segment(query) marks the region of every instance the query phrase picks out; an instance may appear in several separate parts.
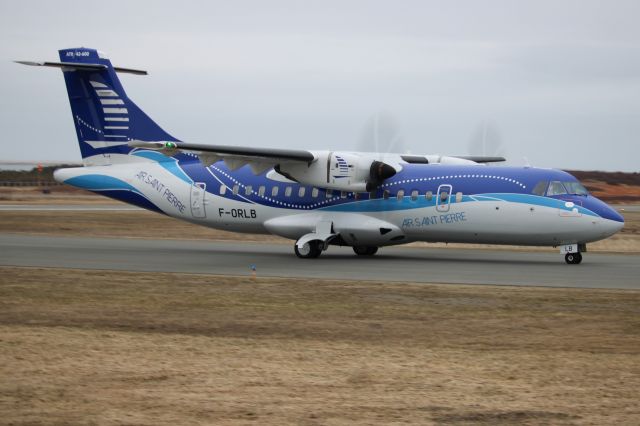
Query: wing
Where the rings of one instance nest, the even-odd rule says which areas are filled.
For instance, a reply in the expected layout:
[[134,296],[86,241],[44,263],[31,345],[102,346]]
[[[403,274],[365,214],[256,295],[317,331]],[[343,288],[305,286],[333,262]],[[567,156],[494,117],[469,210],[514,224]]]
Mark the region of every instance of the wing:
[[[128,143],[130,147],[159,151],[166,155],[171,156],[179,152],[191,153],[197,155],[202,164],[206,167],[223,160],[230,170],[235,170],[245,165],[249,164],[254,174],[259,174],[275,166],[291,165],[297,163],[305,163],[309,165],[317,160],[319,156],[310,151],[300,150],[242,147],[238,146],[197,144],[178,142],[151,142],[134,140]],[[425,156],[403,155],[399,157],[406,162],[427,164],[432,163],[463,164],[469,164],[486,163],[506,161],[504,157],[480,156]]]
[[258,148],[219,145],[210,145],[175,142],[156,142],[130,141],[128,146],[159,151],[170,156],[180,152],[196,154],[203,165],[208,166],[222,159],[231,170],[235,170],[245,165],[249,164],[255,174],[259,174],[276,165],[286,163],[310,163],[316,160],[315,155],[309,151],[301,150]]
[[454,156],[454,157],[472,161],[478,163],[485,163],[502,162],[506,161],[506,158],[499,156],[477,156],[471,155],[469,156]]

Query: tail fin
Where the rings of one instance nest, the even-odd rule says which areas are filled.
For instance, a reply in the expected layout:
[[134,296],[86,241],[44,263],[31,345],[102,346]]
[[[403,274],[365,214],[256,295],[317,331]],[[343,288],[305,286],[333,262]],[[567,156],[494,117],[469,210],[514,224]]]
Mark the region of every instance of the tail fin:
[[147,72],[121,68],[114,68],[109,60],[100,52],[94,49],[80,48],[59,50],[60,63],[33,63],[21,62],[30,65],[40,65],[60,67],[63,72],[77,136],[83,160],[86,165],[108,164],[126,161],[121,155],[126,155],[133,149],[127,145],[130,140],[153,141],[179,141],[162,129],[133,102],[127,96],[115,72],[127,72],[137,74],[145,74]]

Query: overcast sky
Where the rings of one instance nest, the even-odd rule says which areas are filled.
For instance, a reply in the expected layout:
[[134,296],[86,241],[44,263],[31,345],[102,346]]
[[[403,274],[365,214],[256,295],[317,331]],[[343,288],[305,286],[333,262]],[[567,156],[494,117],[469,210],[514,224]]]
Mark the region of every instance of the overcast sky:
[[105,51],[116,66],[148,69],[150,76],[120,75],[128,95],[162,127],[181,140],[202,143],[310,149],[357,150],[369,145],[373,151],[372,117],[381,117],[378,150],[388,150],[396,136],[401,136],[400,149],[413,153],[468,154],[506,154],[511,164],[561,168],[640,171],[640,1],[494,1],[180,1],[0,1],[0,126],[2,131],[0,160],[81,160],[63,80],[60,70],[23,67],[11,60],[57,60],[57,49],[84,46]]

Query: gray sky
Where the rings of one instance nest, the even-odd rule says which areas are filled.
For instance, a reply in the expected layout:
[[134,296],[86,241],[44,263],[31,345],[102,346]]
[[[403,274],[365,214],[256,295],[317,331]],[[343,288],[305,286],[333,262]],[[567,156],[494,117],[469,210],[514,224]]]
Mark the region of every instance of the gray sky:
[[104,50],[115,65],[150,70],[147,77],[120,75],[129,96],[168,132],[185,141],[236,145],[354,150],[362,147],[363,131],[374,115],[392,116],[396,132],[402,135],[404,149],[412,153],[479,154],[483,133],[489,155],[499,150],[516,166],[527,162],[539,167],[640,171],[640,5],[639,1],[326,1],[80,1],[0,1],[0,115],[2,160],[80,160],[62,75],[59,70],[30,68],[11,63],[14,59],[57,60],[57,49],[82,46]]

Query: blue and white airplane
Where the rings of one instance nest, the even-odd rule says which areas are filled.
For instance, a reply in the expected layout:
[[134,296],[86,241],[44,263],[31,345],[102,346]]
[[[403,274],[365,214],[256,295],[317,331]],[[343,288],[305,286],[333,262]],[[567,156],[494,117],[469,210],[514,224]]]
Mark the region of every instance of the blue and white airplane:
[[55,173],[56,180],[173,217],[209,227],[238,232],[273,234],[295,240],[294,251],[299,258],[316,258],[331,245],[350,245],[358,256],[374,255],[380,247],[419,241],[545,246],[559,247],[568,264],[580,264],[587,243],[607,238],[620,230],[624,224],[623,217],[608,205],[589,194],[576,178],[564,171],[526,167],[498,167],[485,164],[505,160],[498,157],[463,157],[261,148],[184,143],[164,131],[128,98],[116,73],[146,74],[145,71],[114,67],[104,54],[94,49],[74,48],[59,51],[60,62],[19,62],[24,64],[62,68],[84,167],[58,169]]

